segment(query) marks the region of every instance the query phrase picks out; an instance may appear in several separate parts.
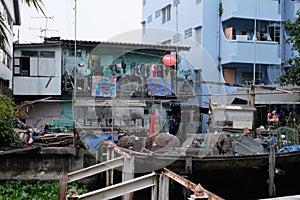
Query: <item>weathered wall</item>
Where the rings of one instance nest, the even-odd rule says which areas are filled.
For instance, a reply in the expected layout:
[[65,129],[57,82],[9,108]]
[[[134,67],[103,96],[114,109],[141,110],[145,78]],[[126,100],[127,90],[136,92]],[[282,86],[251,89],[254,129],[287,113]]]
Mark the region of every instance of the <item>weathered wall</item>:
[[88,166],[92,165],[96,163],[95,159],[84,149],[80,148],[78,157],[76,155],[75,148],[71,147],[48,147],[43,149],[27,152],[21,153],[17,153],[5,155],[0,155],[0,180],[26,180],[55,181],[59,180],[61,172],[70,172],[81,169]]
[[35,104],[34,104],[30,107],[28,115],[28,118],[26,118],[26,124],[27,124],[33,127],[38,121],[43,119],[50,123],[53,120],[60,120],[61,116],[61,107],[60,103],[37,103]]

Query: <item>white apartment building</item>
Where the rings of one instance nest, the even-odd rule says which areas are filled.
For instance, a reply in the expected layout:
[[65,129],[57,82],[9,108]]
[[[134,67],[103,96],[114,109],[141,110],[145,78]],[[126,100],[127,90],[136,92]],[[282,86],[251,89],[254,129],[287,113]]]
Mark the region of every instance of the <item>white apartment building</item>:
[[1,19],[0,19],[5,27],[5,31],[8,39],[8,41],[5,46],[5,48],[0,50],[0,90],[2,91],[8,88],[11,90],[12,86],[12,69],[13,61],[12,63],[13,55],[13,25],[20,25],[20,1],[18,0],[1,0],[0,3],[0,15]]

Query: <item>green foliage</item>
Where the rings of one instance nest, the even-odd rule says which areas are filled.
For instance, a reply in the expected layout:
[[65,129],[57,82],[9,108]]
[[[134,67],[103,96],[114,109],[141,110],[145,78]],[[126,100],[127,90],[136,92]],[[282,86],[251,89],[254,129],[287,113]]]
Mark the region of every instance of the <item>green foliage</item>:
[[[286,67],[290,67],[283,75],[278,78],[278,82],[282,85],[296,85],[300,86],[300,58],[298,53],[296,53],[292,55],[292,56],[285,64]],[[292,44],[292,49],[297,52],[300,52],[300,10],[298,10],[297,13],[297,17],[295,21],[293,23],[291,20],[287,20],[283,22],[284,25],[286,30],[289,34],[289,38],[287,39],[287,43]]]
[[3,146],[11,146],[15,141],[15,132],[13,128],[13,124],[15,119],[14,109],[13,107],[13,103],[10,98],[4,95],[0,94],[0,145]]
[[29,6],[34,6],[37,11],[41,11],[44,16],[46,16],[42,8],[43,4],[44,5],[42,0],[24,0],[24,1],[27,5],[27,6],[31,7]]
[[[0,18],[0,47],[1,49],[5,49],[5,45],[10,41],[8,41],[7,30],[8,32],[7,26],[6,26],[3,18]],[[26,5],[30,7],[32,6],[38,11],[42,12],[43,15],[46,16],[45,12],[43,10],[42,6],[44,5],[42,0],[23,0],[26,4]]]
[[[8,181],[1,185],[0,186],[0,200],[17,200],[15,199],[22,200],[57,200],[58,198],[59,183],[57,182],[51,182],[53,183],[45,182],[38,182],[34,184],[18,181]],[[73,186],[76,190],[78,195],[83,194],[88,192],[88,190],[85,186],[80,188],[78,185],[73,183],[74,184],[69,184],[68,187],[67,191],[69,191]]]

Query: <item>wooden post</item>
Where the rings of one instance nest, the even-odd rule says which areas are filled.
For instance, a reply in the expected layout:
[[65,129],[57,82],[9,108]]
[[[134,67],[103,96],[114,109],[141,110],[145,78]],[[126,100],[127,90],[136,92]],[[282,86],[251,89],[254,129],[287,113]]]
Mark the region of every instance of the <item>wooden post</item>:
[[189,156],[187,157],[186,158],[185,167],[185,171],[187,175],[191,175],[192,173],[192,158],[193,157]]
[[[110,186],[113,185],[113,169],[110,169],[106,171],[106,186]],[[107,149],[107,161],[113,159],[114,157],[114,147],[110,146],[108,146]]]
[[152,186],[151,200],[157,200],[158,198],[158,177],[155,177],[154,180],[155,183],[154,186]]
[[97,163],[101,163],[104,161],[102,159],[103,149],[101,146],[96,152],[96,163],[99,164]]
[[160,176],[159,181],[159,195],[158,199],[161,200],[169,200],[169,177],[167,177],[163,172]]
[[163,199],[165,195],[163,194],[165,194],[164,191],[165,193],[163,186],[163,176],[164,178],[163,172],[161,175],[160,173],[159,180],[159,189],[158,200],[163,200]]
[[[250,89],[251,101],[251,105],[254,109],[255,107],[255,89],[253,85],[252,84]],[[254,138],[256,136],[255,123],[255,112],[253,112],[253,116],[252,125],[251,130],[252,128],[252,134]]]
[[[129,157],[125,156],[124,157],[124,163],[122,173],[122,180],[123,182],[129,180],[134,179],[134,156]],[[133,197],[134,193],[130,193],[122,196],[122,200],[133,200]]]
[[58,195],[58,200],[66,200],[67,185],[68,183],[68,174],[64,172],[62,172],[60,176],[59,188]]
[[276,195],[276,191],[274,182],[275,172],[275,149],[273,145],[270,146],[269,159],[269,182],[268,180],[269,184],[269,197],[274,197]]

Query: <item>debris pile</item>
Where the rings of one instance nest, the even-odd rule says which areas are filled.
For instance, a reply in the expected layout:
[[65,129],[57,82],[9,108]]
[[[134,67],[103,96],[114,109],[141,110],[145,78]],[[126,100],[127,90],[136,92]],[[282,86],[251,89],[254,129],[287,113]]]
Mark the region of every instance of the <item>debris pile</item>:
[[14,128],[15,131],[19,140],[22,142],[25,147],[33,144],[39,146],[67,146],[74,143],[73,142],[74,137],[74,133],[75,132],[71,131],[66,132],[67,128],[66,126],[63,130],[58,130],[57,127],[53,126],[50,124],[45,120],[40,120],[32,127],[22,122],[21,120],[17,119]]

